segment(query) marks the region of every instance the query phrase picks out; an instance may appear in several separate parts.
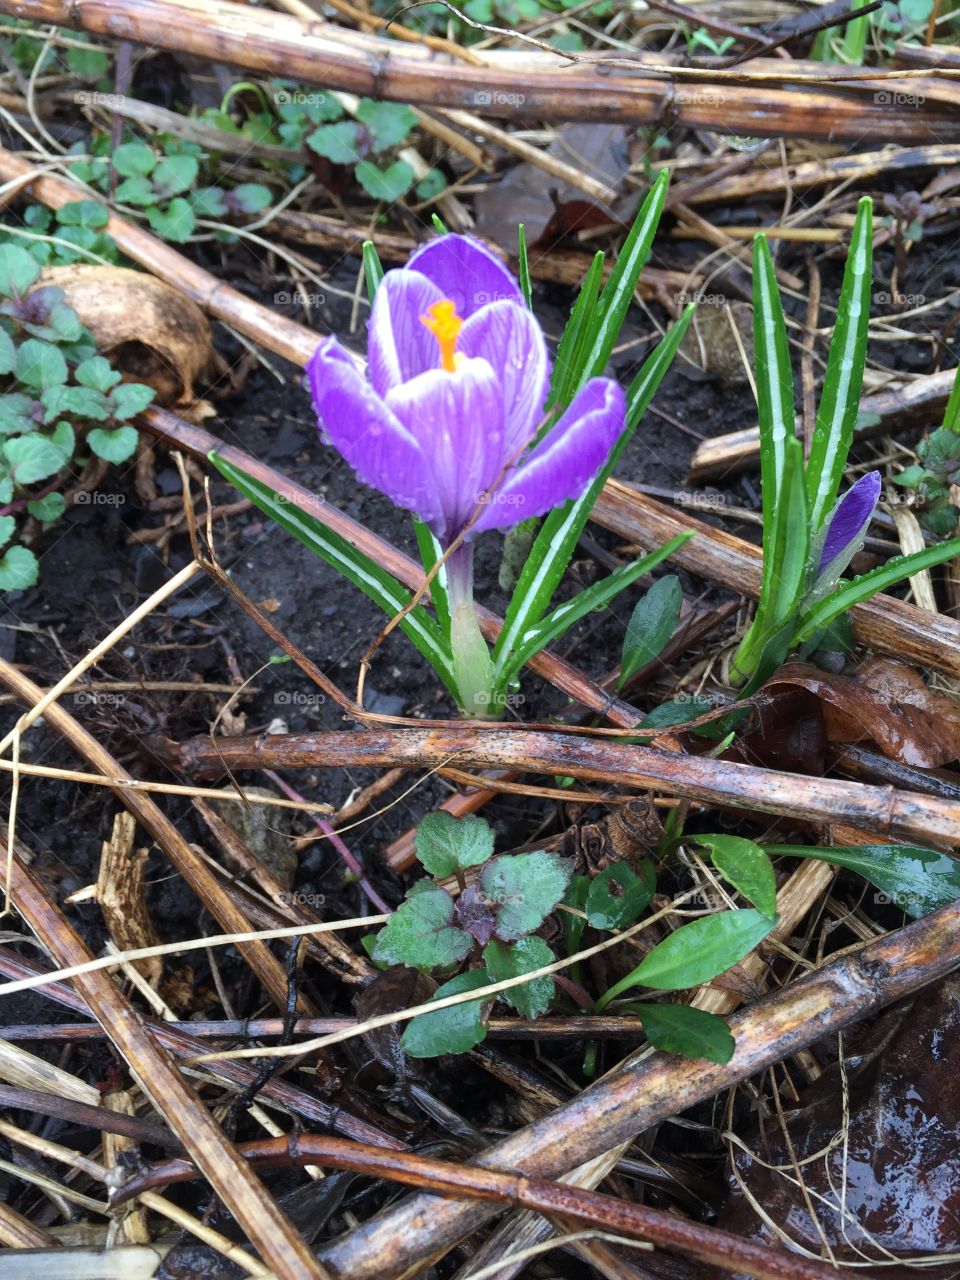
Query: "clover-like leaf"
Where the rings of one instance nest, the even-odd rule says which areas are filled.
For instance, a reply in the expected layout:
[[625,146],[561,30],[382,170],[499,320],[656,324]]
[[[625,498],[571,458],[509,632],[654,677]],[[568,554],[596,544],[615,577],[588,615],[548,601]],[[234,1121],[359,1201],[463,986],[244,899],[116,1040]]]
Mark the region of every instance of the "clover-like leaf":
[[261,211],[270,205],[273,197],[269,188],[260,183],[242,183],[227,193],[226,206],[232,212],[250,215]]
[[[482,999],[467,1001],[433,1013],[420,1014],[410,1021],[401,1039],[403,1050],[412,1057],[426,1058],[467,1052],[486,1037],[487,1029],[484,1020],[491,1001]],[[480,969],[458,975],[440,986],[432,997],[432,1001],[474,990],[490,984],[486,970]]]
[[45,495],[41,498],[30,500],[27,504],[27,509],[30,515],[45,525],[53,523],[61,517],[65,509],[65,499],[62,493],[54,492]]
[[132,176],[119,183],[116,189],[115,196],[118,202],[136,207],[141,207],[145,208],[153,205],[157,202],[158,196],[149,178],[142,176]]
[[198,161],[193,155],[175,155],[163,157],[151,174],[151,180],[159,197],[166,200],[187,190],[196,183],[199,169]]
[[122,144],[112,151],[112,163],[118,174],[126,178],[137,176],[146,176],[152,173],[157,164],[157,158],[151,148],[142,143],[133,142]]
[[416,184],[415,193],[420,200],[429,200],[434,198],[446,189],[448,182],[442,171],[436,168],[431,168]]
[[16,365],[16,347],[10,335],[4,328],[0,327],[0,374],[5,375],[13,372]]
[[11,539],[15,530],[16,522],[13,516],[5,515],[0,518],[0,547],[5,546]]
[[408,106],[398,103],[361,99],[356,112],[357,117],[365,126],[372,139],[374,152],[382,152],[403,143],[417,123],[418,117]]
[[625,862],[617,863],[604,869],[591,881],[585,905],[588,923],[596,929],[618,929],[627,927],[635,921],[650,901],[656,886],[656,877],[652,864],[646,860],[639,863],[639,875]]
[[144,384],[134,383],[124,383],[116,387],[110,398],[110,406],[112,414],[117,420],[124,421],[143,411],[154,399],[156,394],[154,389]]
[[175,243],[184,243],[195,231],[195,218],[190,204],[181,197],[176,197],[165,207],[154,206],[147,209],[147,219],[154,232],[163,238]]
[[494,833],[489,824],[477,815],[468,815],[459,819],[441,809],[425,815],[416,828],[414,843],[416,854],[423,867],[434,877],[440,879],[455,875],[459,871],[485,863],[493,853]]
[[67,378],[67,366],[65,358],[57,346],[37,339],[29,338],[17,350],[16,373],[17,381],[22,385],[38,389],[44,389],[64,383]]
[[[484,962],[492,981],[501,981],[554,964],[555,958],[548,944],[540,937],[525,937],[509,944],[493,939],[484,950]],[[546,1012],[554,995],[555,985],[552,976],[543,975],[525,984],[506,989],[500,994],[500,998],[514,1007],[523,1018],[534,1019]]]
[[0,294],[7,297],[24,295],[40,273],[40,267],[35,257],[25,250],[13,245],[2,245],[0,249]]
[[441,887],[422,881],[423,887],[415,887],[399,906],[378,936],[373,956],[375,961],[390,964],[403,964],[413,968],[447,968],[456,964],[469,953],[473,940],[469,934],[454,924],[454,901]]
[[315,130],[306,140],[307,146],[316,153],[336,164],[353,164],[358,160],[361,149],[359,125],[352,121],[342,121],[335,124],[324,125]]
[[496,914],[495,934],[504,941],[511,941],[535,931],[562,898],[572,873],[573,861],[545,851],[497,857],[485,865],[480,875],[480,887]]
[[106,358],[101,356],[95,356],[83,361],[76,367],[74,374],[75,380],[83,386],[105,394],[110,392],[121,380],[122,375],[114,369]]
[[68,414],[97,421],[106,421],[110,416],[110,409],[105,397],[99,392],[84,386],[74,387],[58,385],[47,389],[41,393],[41,401],[45,410],[45,420],[50,421],[56,417]]
[[3,455],[10,468],[13,479],[19,485],[28,485],[47,478],[58,473],[67,462],[63,451],[54,440],[40,433],[10,438],[3,444]]
[[191,198],[194,212],[197,216],[218,218],[222,217],[227,210],[226,193],[223,189],[215,186],[199,188],[193,192]]
[[42,419],[41,407],[39,402],[20,392],[11,392],[0,396],[0,435],[17,434],[35,429]]
[[101,228],[106,226],[109,220],[109,211],[105,206],[94,200],[67,201],[57,212],[57,220],[63,226],[76,226],[88,228]]
[[386,169],[380,169],[373,161],[365,160],[356,165],[355,176],[362,187],[376,200],[394,203],[407,193],[414,184],[415,176],[413,169],[406,161],[396,160]]
[[95,428],[87,434],[87,443],[95,455],[111,463],[121,463],[132,457],[136,449],[138,434],[134,427],[124,426],[115,429]]
[[36,584],[38,576],[38,563],[35,555],[27,548],[17,545],[9,548],[0,560],[0,590],[9,591],[26,589]]

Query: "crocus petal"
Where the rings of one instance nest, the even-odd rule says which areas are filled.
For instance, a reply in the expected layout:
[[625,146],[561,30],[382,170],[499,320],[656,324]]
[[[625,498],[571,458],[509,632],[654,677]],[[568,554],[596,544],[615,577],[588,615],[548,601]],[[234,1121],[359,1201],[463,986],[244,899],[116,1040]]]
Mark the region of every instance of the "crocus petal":
[[321,342],[307,366],[314,405],[326,440],[346,459],[360,480],[384,493],[394,504],[416,512],[424,521],[433,522],[440,518],[441,508],[430,467],[417,440],[394,415],[365,379],[348,353],[333,336]]
[[542,515],[561,503],[581,495],[608,457],[625,424],[625,397],[620,387],[610,379],[596,378],[586,384],[549,434],[520,465],[507,474],[471,531],[471,536],[488,529],[509,527],[529,518]]
[[864,475],[846,492],[836,505],[824,525],[826,531],[819,560],[818,577],[828,571],[833,580],[839,577],[862,542],[879,500],[882,482],[880,472],[875,470]]
[[414,252],[404,270],[416,270],[429,278],[440,290],[443,296],[453,301],[460,316],[466,319],[482,306],[504,299],[523,306],[523,299],[517,282],[494,254],[480,242],[471,237],[449,234],[436,238]]
[[519,453],[530,441],[540,422],[548,386],[549,364],[542,330],[527,308],[507,301],[500,301],[482,308],[466,321],[458,338],[457,349],[466,357],[483,357],[497,372],[500,382],[505,430],[501,465],[516,460]]
[[392,390],[385,399],[388,406],[420,446],[439,498],[439,517],[428,520],[438,538],[452,540],[468,522],[502,469],[503,405],[499,379],[487,362],[481,359],[463,359],[453,374],[434,369]]
[[438,368],[440,361],[437,340],[421,321],[430,306],[445,297],[434,283],[418,271],[400,269],[387,272],[376,291],[368,329],[368,362],[371,381],[376,392],[383,397],[392,388],[428,370]]

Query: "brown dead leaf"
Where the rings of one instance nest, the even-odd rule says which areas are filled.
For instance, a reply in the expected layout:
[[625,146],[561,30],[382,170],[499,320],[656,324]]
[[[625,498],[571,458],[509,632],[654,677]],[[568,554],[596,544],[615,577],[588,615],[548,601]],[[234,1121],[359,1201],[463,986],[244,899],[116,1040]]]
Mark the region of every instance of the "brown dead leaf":
[[201,308],[179,290],[149,274],[120,267],[76,264],[44,269],[33,288],[54,286],[63,290],[65,299],[94,337],[100,353],[107,356],[127,381],[143,382],[155,389],[157,406],[172,409],[191,420],[200,420],[214,411],[196,396],[195,383],[213,367],[214,355],[210,326]]
[[921,768],[931,768],[954,762],[960,755],[960,705],[947,696],[927,688],[918,672],[909,666],[886,659],[871,659],[850,676],[829,673],[801,662],[787,664],[760,690],[758,705],[774,706],[787,689],[803,688],[821,702],[827,739],[831,742],[872,742],[889,758]]

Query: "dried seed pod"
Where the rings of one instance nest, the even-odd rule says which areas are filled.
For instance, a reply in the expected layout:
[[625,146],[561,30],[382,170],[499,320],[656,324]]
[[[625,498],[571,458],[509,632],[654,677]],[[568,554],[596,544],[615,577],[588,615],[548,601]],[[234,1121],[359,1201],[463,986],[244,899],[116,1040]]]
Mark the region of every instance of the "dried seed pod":
[[149,274],[121,267],[77,264],[44,269],[33,287],[55,286],[63,290],[66,302],[94,336],[99,352],[110,359],[126,380],[145,383],[156,390],[156,404],[196,419],[199,404],[194,384],[214,368],[215,356],[209,322],[200,307],[179,290]]

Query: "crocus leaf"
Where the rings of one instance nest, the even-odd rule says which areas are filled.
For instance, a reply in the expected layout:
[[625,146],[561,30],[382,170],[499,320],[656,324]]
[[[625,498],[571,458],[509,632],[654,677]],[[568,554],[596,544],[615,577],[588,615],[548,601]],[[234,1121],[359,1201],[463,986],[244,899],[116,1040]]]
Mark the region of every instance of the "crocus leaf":
[[447,878],[469,867],[480,865],[492,856],[494,844],[493,830],[485,820],[475,814],[457,818],[442,810],[425,814],[416,828],[414,842],[416,854],[421,864],[428,873],[438,879]]
[[799,845],[768,845],[765,850],[772,856],[787,856],[806,857],[827,862],[858,873],[912,918],[919,918],[960,898],[960,862],[945,854],[918,846],[881,844],[846,847],[811,847]]
[[527,631],[511,657],[501,665],[497,677],[500,688],[508,684],[524,665],[547,645],[557,640],[586,614],[603,608],[627,587],[676,551],[694,535],[690,532],[681,534],[634,563],[617,569],[606,578],[588,588],[560,606]]
[[744,909],[705,916],[681,927],[655,946],[639,965],[607,991],[597,1004],[598,1012],[623,993],[637,986],[663,990],[682,990],[708,982],[739,962],[771,931],[777,921],[754,909]]
[[577,298],[560,340],[554,365],[548,407],[564,406],[571,401],[578,368],[584,364],[589,331],[589,319],[596,309],[602,283],[605,254],[598,250],[582,282]]
[[373,241],[368,240],[363,242],[363,265],[368,294],[368,300],[372,304],[376,290],[383,278],[384,272],[380,259]]
[[806,473],[807,493],[811,530],[819,531],[836,499],[853,437],[859,405],[865,366],[872,280],[872,201],[866,196],[860,200],[849,249]]
[[[410,1021],[401,1039],[402,1047],[411,1057],[427,1058],[467,1052],[486,1037],[485,1012],[491,1001],[482,999],[468,1001],[431,1013],[420,1014]],[[440,986],[434,994],[432,1001],[468,992],[490,984],[490,980],[484,968],[460,974]]]
[[729,1061],[735,1049],[735,1042],[725,1022],[717,1016],[687,1005],[655,1004],[638,1004],[630,1006],[640,1019],[649,1042],[657,1049],[693,1059],[703,1059],[722,1064]]
[[697,835],[690,837],[691,843],[708,849],[715,867],[723,878],[765,915],[771,917],[776,916],[776,879],[770,858],[759,845],[745,838],[718,834]]
[[663,649],[677,625],[682,598],[682,588],[676,575],[667,575],[657,581],[637,604],[628,624],[622,650],[621,669],[618,687],[622,688],[637,672],[655,659]]
[[480,875],[479,886],[497,913],[496,935],[504,941],[511,941],[536,930],[561,899],[568,885],[573,865],[572,861],[544,851],[503,856],[486,863]]
[[[554,963],[555,958],[547,943],[541,937],[523,937],[508,945],[493,938],[484,950],[483,957],[490,980],[496,982],[515,977]],[[523,1018],[534,1019],[546,1012],[554,995],[555,985],[552,977],[544,975],[526,984],[515,986],[503,991],[501,998],[513,1007]]]
[[518,280],[527,308],[532,309],[532,283],[530,273],[525,228],[525,224],[521,222],[518,226]]
[[754,242],[753,280],[754,328],[759,429],[761,444],[761,477],[764,525],[764,558],[766,563],[768,543],[774,542],[775,521],[785,476],[787,439],[794,438],[794,388],[785,321],[772,257],[765,236],[757,235]]
[[[430,593],[441,631],[449,647],[451,622],[448,589],[448,575],[445,563],[434,575],[430,584]],[[429,574],[441,558],[442,549],[438,540],[426,524],[414,518],[413,524],[421,559],[425,572]]]
[[412,968],[449,968],[464,958],[472,946],[472,937],[454,924],[454,901],[445,890],[428,882],[410,893],[393,914],[378,936],[373,958],[378,962],[405,965]]
[[954,379],[948,404],[944,414],[943,427],[955,433],[960,434],[960,367],[958,367]]
[[799,645],[833,621],[837,617],[855,605],[871,598],[878,593],[915,574],[945,562],[960,554],[960,538],[954,538],[937,545],[933,545],[906,556],[895,557],[867,573],[841,585],[825,599],[817,603],[802,616],[794,634],[794,643]]
[[[413,595],[393,577],[341,536],[326,526],[305,507],[282,498],[267,486],[213,451],[209,456],[211,463],[238,489],[260,509],[366,594],[390,617],[400,614],[410,603]],[[456,685],[449,652],[436,622],[423,607],[417,605],[406,613],[398,625],[433,667],[450,692],[456,697]]]
[[626,928],[636,920],[649,902],[656,888],[656,877],[652,864],[645,860],[638,864],[639,874],[626,862],[616,863],[604,869],[591,881],[585,904],[586,920],[593,928],[609,930]]
[[35,554],[27,548],[17,545],[8,548],[0,560],[0,590],[6,591],[23,590],[36,584],[38,577],[38,563]]
[[676,324],[671,328],[645,362],[628,391],[626,425],[607,462],[581,497],[565,504],[546,517],[524,566],[506,612],[504,625],[492,652],[499,681],[501,669],[520,640],[542,617],[567,567],[599,493],[614,469],[676,354],[693,314],[691,305]]

